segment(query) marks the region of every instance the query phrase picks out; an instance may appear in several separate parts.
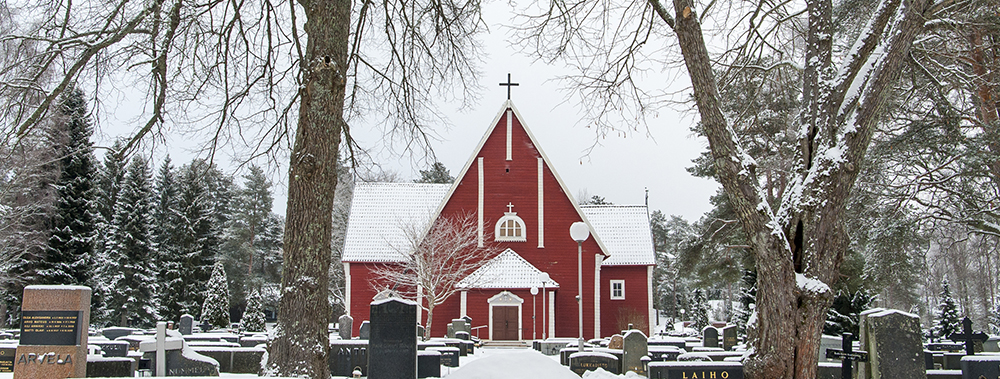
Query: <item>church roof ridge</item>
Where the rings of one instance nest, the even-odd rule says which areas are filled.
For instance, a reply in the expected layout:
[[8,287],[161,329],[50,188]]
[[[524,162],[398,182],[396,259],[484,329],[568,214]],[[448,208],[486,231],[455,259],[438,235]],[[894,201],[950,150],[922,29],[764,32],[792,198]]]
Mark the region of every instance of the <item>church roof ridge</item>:
[[[540,283],[537,278],[541,271],[509,247],[502,252],[460,282],[459,287],[468,288],[526,288],[537,287]],[[547,288],[558,288],[560,284],[551,278],[546,283]]]

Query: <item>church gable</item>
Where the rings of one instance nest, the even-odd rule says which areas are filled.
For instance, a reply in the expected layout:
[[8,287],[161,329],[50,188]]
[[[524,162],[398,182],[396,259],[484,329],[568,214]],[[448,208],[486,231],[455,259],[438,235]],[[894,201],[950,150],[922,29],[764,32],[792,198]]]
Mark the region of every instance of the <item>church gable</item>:
[[[587,219],[551,166],[511,101],[507,101],[497,115],[472,156],[459,174],[455,185],[442,205],[439,214],[478,213],[483,244],[501,243],[514,249],[533,262],[536,254],[524,249],[545,249],[555,241],[561,246],[568,241],[568,228],[571,223]],[[595,237],[596,244],[590,253],[605,253],[599,237]],[[517,228],[518,235],[505,234],[512,231],[509,227]]]

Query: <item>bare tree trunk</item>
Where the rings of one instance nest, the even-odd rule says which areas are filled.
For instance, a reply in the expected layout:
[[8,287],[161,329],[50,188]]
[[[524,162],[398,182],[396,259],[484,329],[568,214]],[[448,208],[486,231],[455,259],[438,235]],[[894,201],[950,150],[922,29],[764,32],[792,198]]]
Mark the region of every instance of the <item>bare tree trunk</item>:
[[285,376],[303,376],[315,379],[327,379],[330,375],[328,367],[329,339],[327,330],[331,309],[328,299],[329,273],[331,256],[332,220],[333,201],[337,182],[338,150],[345,124],[343,117],[351,4],[350,0],[313,1],[299,0],[307,15],[305,26],[308,42],[301,66],[303,84],[300,88],[299,120],[289,170],[288,198],[284,239],[284,262],[295,262],[283,268],[277,333],[269,348],[268,374]]

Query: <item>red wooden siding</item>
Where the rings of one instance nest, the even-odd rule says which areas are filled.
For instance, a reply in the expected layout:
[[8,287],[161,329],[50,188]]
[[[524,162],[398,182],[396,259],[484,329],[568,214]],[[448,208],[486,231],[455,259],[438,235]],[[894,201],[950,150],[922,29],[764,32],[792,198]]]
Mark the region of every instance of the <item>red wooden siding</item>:
[[[629,318],[637,318],[646,324],[646,329],[638,325],[634,326],[649,334],[649,308],[650,310],[647,276],[647,266],[603,266],[601,272],[601,305],[602,313],[601,334],[608,337],[624,330]],[[611,287],[610,280],[625,280],[625,300],[610,300]]]

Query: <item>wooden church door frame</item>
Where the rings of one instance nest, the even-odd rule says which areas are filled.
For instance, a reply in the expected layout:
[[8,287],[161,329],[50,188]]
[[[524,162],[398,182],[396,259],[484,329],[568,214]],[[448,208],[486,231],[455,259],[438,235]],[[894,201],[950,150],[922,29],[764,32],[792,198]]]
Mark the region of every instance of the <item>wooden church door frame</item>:
[[517,324],[516,333],[517,337],[515,340],[523,340],[523,330],[522,326],[523,316],[523,311],[522,307],[524,300],[516,295],[506,290],[505,289],[487,300],[489,307],[489,318],[488,322],[489,328],[489,339],[494,341],[494,308],[508,306],[510,307],[517,306]]

